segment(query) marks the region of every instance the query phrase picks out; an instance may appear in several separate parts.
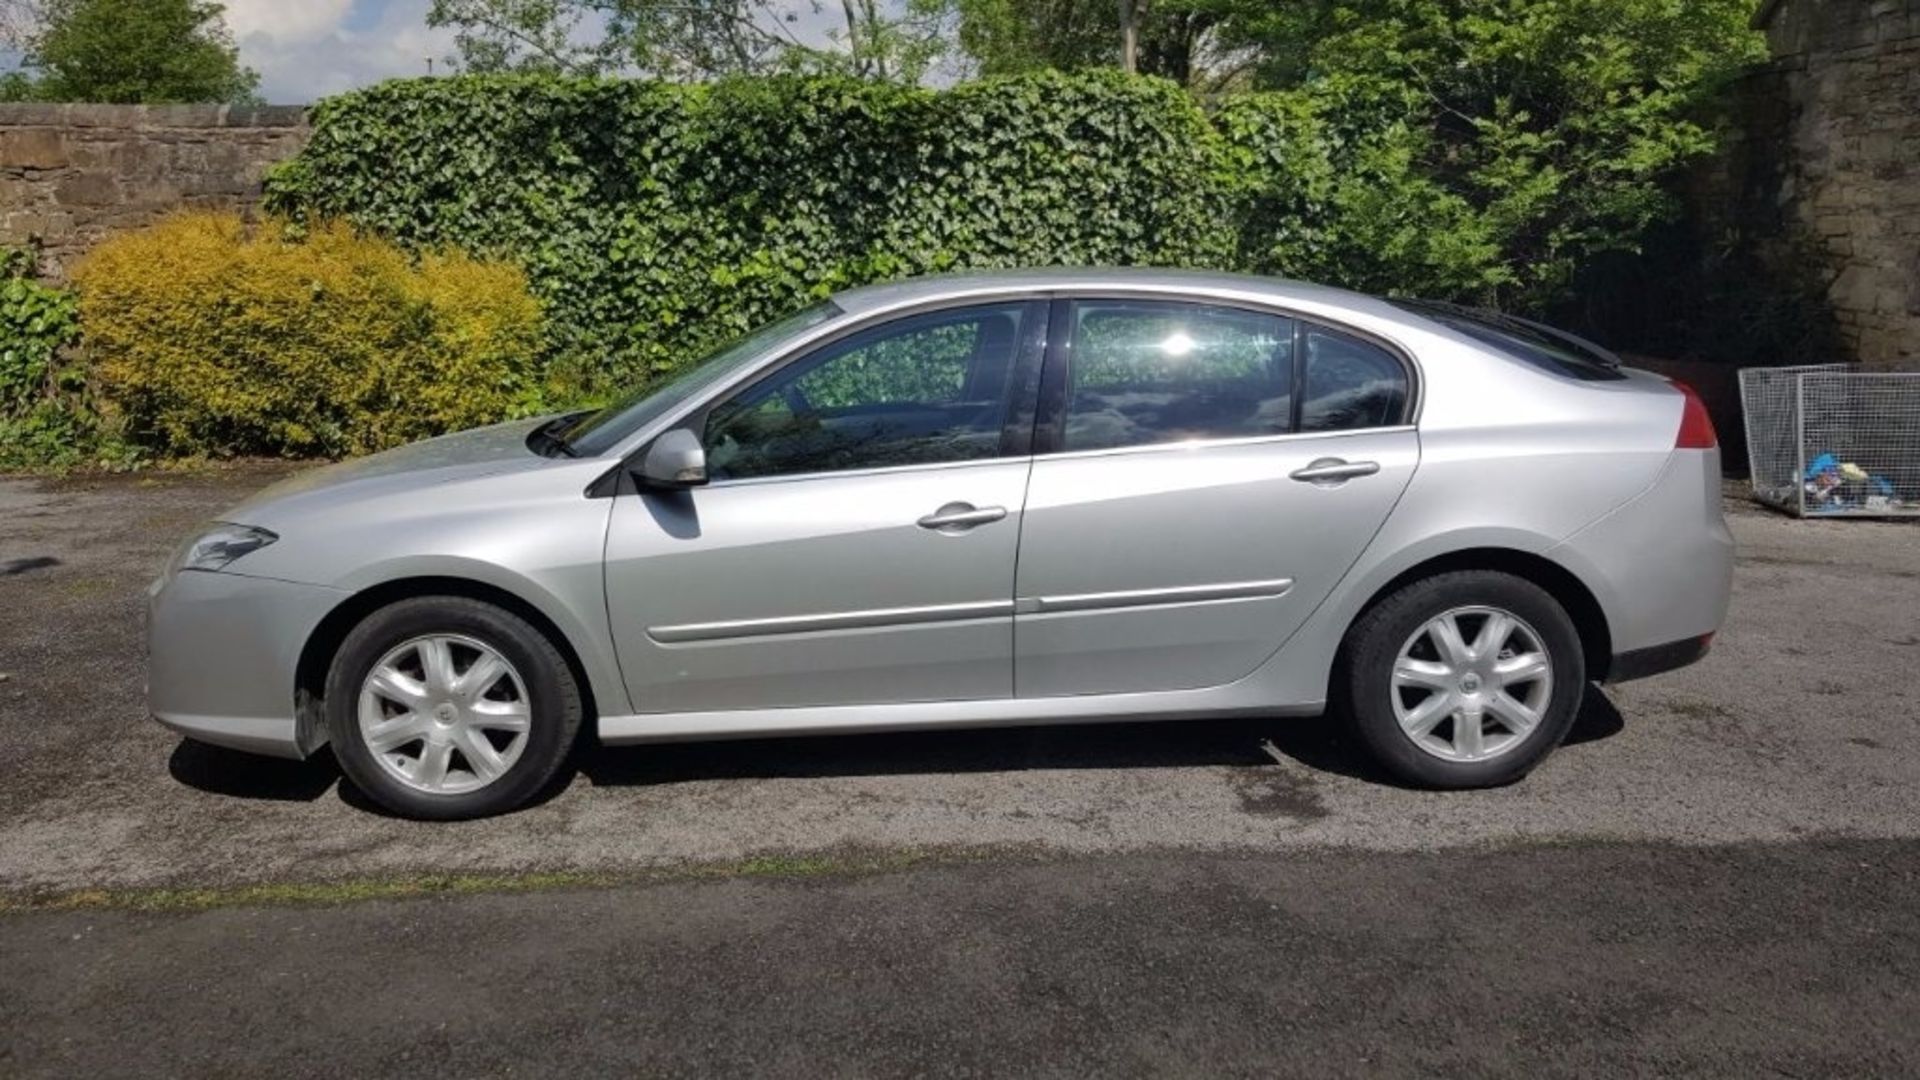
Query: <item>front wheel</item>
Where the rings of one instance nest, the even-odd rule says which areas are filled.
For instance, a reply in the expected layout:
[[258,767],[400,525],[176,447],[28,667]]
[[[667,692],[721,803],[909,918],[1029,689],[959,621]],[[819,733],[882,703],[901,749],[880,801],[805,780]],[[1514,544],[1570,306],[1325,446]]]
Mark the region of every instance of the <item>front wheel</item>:
[[522,618],[498,606],[462,597],[420,597],[397,602],[370,615],[346,636],[330,670],[325,697],[330,739],[343,772],[366,796],[392,812],[418,819],[461,819],[503,813],[525,804],[549,781],[564,762],[581,722],[582,708],[577,682],[555,645]]
[[1426,787],[1451,789],[1496,786],[1522,778],[1559,745],[1572,724],[1584,694],[1586,680],[1581,639],[1566,612],[1550,594],[1525,579],[1493,571],[1457,571],[1411,583],[1373,606],[1354,627],[1347,642],[1343,687],[1347,710],[1363,742],[1382,765],[1399,780]]

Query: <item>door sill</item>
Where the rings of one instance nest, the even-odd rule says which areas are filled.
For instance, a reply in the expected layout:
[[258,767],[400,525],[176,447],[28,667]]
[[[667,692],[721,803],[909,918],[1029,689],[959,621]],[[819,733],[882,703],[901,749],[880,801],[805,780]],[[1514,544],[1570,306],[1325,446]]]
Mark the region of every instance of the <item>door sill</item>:
[[600,740],[608,745],[944,728],[974,728],[1029,725],[1224,718],[1243,716],[1314,716],[1324,711],[1324,701],[1282,706],[1249,701],[1233,686],[1192,690],[1053,697],[733,710],[604,716],[597,721]]

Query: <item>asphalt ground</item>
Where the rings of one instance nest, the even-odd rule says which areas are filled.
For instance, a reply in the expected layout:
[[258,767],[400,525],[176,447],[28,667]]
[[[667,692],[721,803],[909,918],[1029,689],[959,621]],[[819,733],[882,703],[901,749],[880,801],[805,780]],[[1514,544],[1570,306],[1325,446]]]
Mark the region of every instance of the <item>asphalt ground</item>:
[[1570,743],[1523,783],[1487,793],[1417,793],[1383,782],[1332,721],[1159,723],[584,750],[572,780],[539,807],[492,821],[433,826],[384,817],[342,785],[330,759],[283,763],[200,748],[147,721],[142,710],[141,591],[174,543],[277,470],[244,468],[76,480],[0,479],[0,1075],[397,1073],[431,1067],[471,1076],[586,1071],[961,1074],[1022,1072],[1920,1074],[1920,695],[1920,528],[1905,524],[1790,520],[1730,502],[1740,552],[1733,611],[1712,655],[1695,668],[1591,694]]
[[973,862],[868,875],[701,880],[622,888],[374,901],[338,906],[225,907],[192,913],[67,912],[1,918],[0,1072],[12,1076],[526,1076],[559,1075],[950,1076],[1911,1076],[1920,1065],[1919,925],[1920,849],[1901,841],[1805,841],[1795,844],[1692,848],[1647,843],[1440,853],[1302,851],[1235,855],[1189,853]]
[[626,872],[819,853],[1021,849],[1083,854],[1168,850],[1279,851],[1333,847],[1410,851],[1585,839],[1710,843],[1920,835],[1920,526],[1788,519],[1733,504],[1740,553],[1732,615],[1708,660],[1680,672],[1591,694],[1570,742],[1524,783],[1488,792],[1433,794],[1384,784],[1337,725],[1326,719],[1110,725],[586,749],[569,784],[541,806],[503,818],[454,825],[405,822],[375,812],[340,780],[330,756],[295,764],[205,748],[153,724],[143,712],[142,591],[172,548],[203,521],[271,476],[255,469],[71,481],[0,480],[0,835],[0,892],[44,894],[76,889],[202,886],[441,873]]

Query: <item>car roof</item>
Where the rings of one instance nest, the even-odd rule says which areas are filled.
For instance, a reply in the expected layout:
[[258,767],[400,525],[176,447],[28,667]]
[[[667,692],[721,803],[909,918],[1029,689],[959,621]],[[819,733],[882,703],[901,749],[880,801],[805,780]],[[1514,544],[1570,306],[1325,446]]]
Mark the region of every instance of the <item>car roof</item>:
[[1292,280],[1243,274],[1163,268],[1090,268],[1054,267],[951,273],[852,288],[833,295],[835,304],[854,315],[987,292],[1032,290],[1093,291],[1108,289],[1171,291],[1225,297],[1255,297],[1281,304],[1305,304],[1332,307],[1398,322],[1409,322],[1407,314],[1378,298],[1346,290]]

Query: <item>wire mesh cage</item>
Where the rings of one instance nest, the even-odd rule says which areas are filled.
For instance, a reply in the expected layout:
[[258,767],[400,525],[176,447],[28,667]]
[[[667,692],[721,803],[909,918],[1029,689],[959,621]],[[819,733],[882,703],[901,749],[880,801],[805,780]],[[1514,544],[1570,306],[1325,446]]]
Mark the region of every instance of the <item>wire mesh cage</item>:
[[1741,370],[1739,376],[1753,489],[1758,500],[1801,516],[1920,516],[1920,373],[1859,372],[1848,365],[1815,365]]

